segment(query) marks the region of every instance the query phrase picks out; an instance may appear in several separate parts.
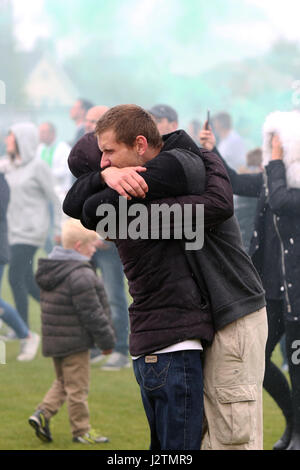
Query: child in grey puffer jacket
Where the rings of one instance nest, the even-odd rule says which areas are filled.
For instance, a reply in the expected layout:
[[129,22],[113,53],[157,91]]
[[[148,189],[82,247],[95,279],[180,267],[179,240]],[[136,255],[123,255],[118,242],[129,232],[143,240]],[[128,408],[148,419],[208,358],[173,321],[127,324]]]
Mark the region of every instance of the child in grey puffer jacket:
[[110,317],[110,310],[105,291],[102,283],[89,262],[96,249],[95,244],[98,239],[96,232],[87,230],[77,221],[69,220],[64,224],[62,232],[62,247],[56,246],[47,259],[40,259],[36,278],[41,290],[42,332],[43,354],[53,358],[54,366],[56,373],[56,379],[34,414],[29,418],[29,422],[34,428],[38,437],[47,442],[52,440],[49,425],[49,420],[59,409],[66,400],[68,404],[69,416],[74,442],[89,443],[96,443],[107,442],[107,438],[98,435],[90,427],[88,406],[87,401],[89,382],[89,349],[95,345],[102,350],[104,355],[111,353],[115,343],[115,336]]

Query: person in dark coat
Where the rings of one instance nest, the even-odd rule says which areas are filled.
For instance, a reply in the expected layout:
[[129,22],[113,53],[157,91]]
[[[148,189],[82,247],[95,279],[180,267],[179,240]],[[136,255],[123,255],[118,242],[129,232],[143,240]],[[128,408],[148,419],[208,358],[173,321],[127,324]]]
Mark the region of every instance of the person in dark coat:
[[[251,197],[258,199],[253,233],[250,245],[249,253],[261,277],[266,292],[269,334],[266,349],[266,368],[264,382],[264,387],[275,401],[282,411],[286,421],[286,428],[283,435],[274,446],[274,450],[300,450],[300,366],[297,359],[295,347],[300,337],[300,267],[300,188],[294,188],[288,187],[282,147],[279,138],[275,135],[272,141],[272,159],[261,174],[238,174],[223,161],[229,174],[234,194]],[[285,332],[286,336],[286,346],[291,384],[291,389],[283,373],[271,360],[272,352]],[[201,142],[204,147],[217,153],[215,146],[215,139],[212,131],[202,129],[201,134]]]
[[109,442],[107,438],[99,435],[90,428],[87,399],[89,383],[89,349],[96,344],[105,354],[110,354],[115,342],[115,337],[110,318],[110,311],[105,291],[101,281],[94,271],[89,261],[96,249],[95,244],[98,238],[95,232],[86,230],[78,221],[69,220],[63,225],[62,240],[62,246],[56,246],[47,259],[40,259],[36,276],[37,282],[41,289],[42,333],[42,344],[43,356],[52,357],[56,374],[56,379],[35,412],[29,419],[29,424],[35,429],[37,437],[46,442],[52,441],[52,436],[50,430],[49,421],[58,411],[65,401],[68,403],[69,418],[74,442],[80,442],[84,444]]

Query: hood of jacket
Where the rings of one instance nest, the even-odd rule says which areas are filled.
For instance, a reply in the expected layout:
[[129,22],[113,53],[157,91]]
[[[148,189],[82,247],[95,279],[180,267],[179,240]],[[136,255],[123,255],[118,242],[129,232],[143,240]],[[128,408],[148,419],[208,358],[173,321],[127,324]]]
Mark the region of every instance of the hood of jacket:
[[278,134],[283,147],[283,160],[286,170],[287,185],[291,188],[300,188],[300,135],[299,131],[300,127],[300,111],[285,112],[277,111],[268,115],[263,126],[263,165],[266,166],[271,161],[272,155],[272,145],[271,147],[272,136],[274,133]]
[[164,145],[161,151],[166,151],[174,149],[174,148],[179,149],[188,150],[196,154],[199,154],[200,150],[199,148],[192,138],[183,130],[180,129],[168,134],[162,136]]
[[84,135],[73,147],[68,158],[68,162],[69,168],[74,177],[77,178],[86,173],[99,170],[100,172],[100,164],[102,153],[98,146],[97,140],[93,132]]
[[36,274],[36,280],[39,286],[46,291],[50,291],[54,289],[65,280],[65,279],[71,272],[84,266],[92,269],[88,258],[73,250],[69,250],[65,249],[60,246],[56,246],[50,254],[48,258],[42,258],[38,260],[38,268]]
[[37,154],[37,150],[39,142],[39,135],[37,127],[32,123],[27,122],[23,123],[14,124],[10,129],[15,136],[21,157],[21,161],[20,165],[25,165],[35,158]]

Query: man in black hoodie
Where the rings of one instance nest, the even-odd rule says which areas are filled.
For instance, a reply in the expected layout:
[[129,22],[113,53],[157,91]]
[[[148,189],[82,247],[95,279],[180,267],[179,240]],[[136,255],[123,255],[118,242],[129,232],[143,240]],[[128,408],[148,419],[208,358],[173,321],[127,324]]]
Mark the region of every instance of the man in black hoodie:
[[[115,239],[123,263],[133,301],[130,310],[131,327],[130,352],[135,357],[134,366],[137,379],[140,384],[144,404],[151,430],[151,449],[196,449],[200,440],[199,420],[201,415],[199,397],[201,392],[200,375],[200,356],[190,349],[196,345],[185,342],[196,339],[208,342],[212,339],[212,322],[216,323],[213,312],[223,316],[216,326],[221,327],[264,307],[264,297],[258,277],[246,254],[238,248],[239,236],[233,241],[237,246],[231,249],[230,256],[244,258],[244,264],[239,262],[239,272],[232,269],[229,275],[235,275],[235,290],[226,297],[226,292],[219,283],[225,279],[228,261],[225,255],[221,259],[222,264],[211,273],[210,278],[216,275],[215,291],[221,288],[220,302],[215,301],[213,309],[206,291],[197,287],[198,277],[191,271],[190,263],[179,240],[145,240]],[[219,158],[204,150],[200,150],[184,131],[177,131],[161,139],[148,113],[136,106],[119,106],[111,110],[98,123],[96,130],[99,146],[103,153],[101,163],[101,179],[97,165],[93,167],[94,172],[85,173],[88,163],[86,155],[79,164],[83,172],[64,201],[64,211],[69,215],[80,218],[86,227],[95,229],[101,218],[97,211],[98,207],[106,203],[113,204],[118,208],[118,194],[107,186],[112,187],[127,198],[144,196],[144,202],[153,204],[154,200],[167,196],[163,202],[172,205],[175,201],[182,207],[190,203],[194,209],[197,204],[204,204],[205,226],[209,231],[232,219],[232,191],[227,174]],[[250,402],[256,402],[255,383],[251,389],[248,383],[243,387],[233,387],[223,384],[223,392],[227,394],[227,400],[220,403],[245,402],[244,411]],[[188,385],[183,394],[185,404],[189,402],[188,408],[180,405],[174,413],[174,397],[171,392],[179,385],[172,382],[175,360],[181,360],[179,377],[181,385]],[[237,442],[224,442],[225,448],[234,443],[238,448],[252,440],[254,433],[244,433],[241,438],[239,430],[235,430]],[[224,238],[222,249],[230,245],[225,233],[234,233],[236,225],[233,219],[233,225],[222,227]],[[185,375],[188,358],[193,369],[187,383]],[[220,236],[217,229],[211,237],[217,241]],[[236,365],[236,379],[241,378],[240,368]],[[248,331],[246,327],[239,330],[243,338]],[[242,363],[245,359],[240,352],[237,363]],[[206,267],[210,268],[209,257],[206,252]],[[194,391],[189,387],[190,383],[198,384]],[[211,256],[216,254],[219,246],[215,243],[215,250]],[[237,278],[246,274],[245,282]],[[78,160],[73,153],[70,160]],[[230,313],[230,306],[233,302],[234,307]],[[154,407],[161,401],[163,406]],[[193,443],[189,436],[194,436]]]

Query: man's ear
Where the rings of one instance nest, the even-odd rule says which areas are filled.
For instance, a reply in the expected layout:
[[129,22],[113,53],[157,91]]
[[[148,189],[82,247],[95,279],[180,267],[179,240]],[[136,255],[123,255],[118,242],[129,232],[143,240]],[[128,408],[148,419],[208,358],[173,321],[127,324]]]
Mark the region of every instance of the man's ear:
[[82,243],[80,240],[77,240],[74,245],[74,249],[77,251],[79,251],[81,247]]
[[136,137],[135,146],[137,152],[139,156],[143,156],[148,148],[148,142],[145,136],[140,135]]

